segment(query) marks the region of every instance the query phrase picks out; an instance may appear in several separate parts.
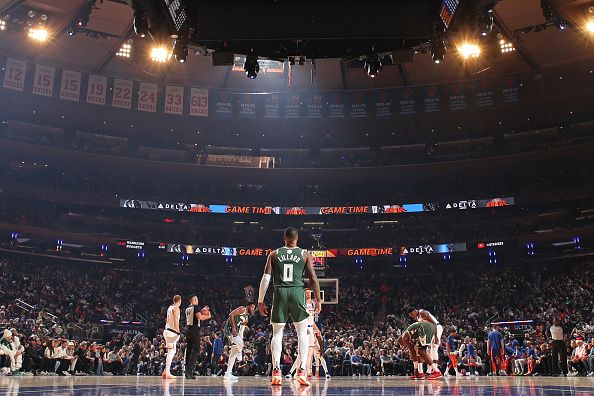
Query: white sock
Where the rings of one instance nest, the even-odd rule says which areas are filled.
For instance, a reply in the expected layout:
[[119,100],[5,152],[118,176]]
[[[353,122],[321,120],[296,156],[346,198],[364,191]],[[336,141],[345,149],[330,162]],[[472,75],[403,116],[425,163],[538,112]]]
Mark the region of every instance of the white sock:
[[271,349],[273,369],[280,369],[280,363],[282,351],[282,344],[283,332],[285,325],[284,323],[280,324],[281,323],[272,323],[273,330],[273,334],[271,342]]
[[234,345],[235,346],[232,346],[230,351],[226,374],[230,374],[231,376],[233,368],[239,353],[239,351],[238,347]]
[[300,355],[298,354],[289,372],[289,375],[292,375],[297,369],[300,365]]
[[[299,353],[301,357],[308,357],[309,346],[309,342],[307,334],[307,330],[308,318],[301,321],[294,323],[297,335],[298,341],[298,347]],[[300,369],[305,371],[307,364],[307,358],[304,359],[302,358],[300,364]]]
[[176,343],[174,343],[172,348],[168,349],[167,355],[166,356],[166,360],[165,369],[166,375],[171,375],[170,368],[174,357],[176,353]]

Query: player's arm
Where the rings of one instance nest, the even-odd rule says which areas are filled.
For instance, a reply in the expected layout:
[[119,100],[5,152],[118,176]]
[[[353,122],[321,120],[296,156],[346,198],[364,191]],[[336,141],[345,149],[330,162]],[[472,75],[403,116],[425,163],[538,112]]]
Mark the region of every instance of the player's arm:
[[487,339],[487,355],[490,355],[491,347],[490,343],[490,339]]
[[319,282],[314,270],[313,265],[313,259],[311,255],[307,252],[304,253],[305,263],[305,271],[310,281],[311,286],[314,293],[314,297],[316,302],[316,307],[315,314],[319,313],[321,310],[321,296]]
[[239,315],[245,313],[246,309],[244,306],[240,306],[234,310],[229,314],[229,320],[231,325],[233,338],[237,335],[237,330],[235,322],[235,318]]
[[180,309],[177,307],[176,306],[173,310],[173,321],[176,327],[173,329],[179,333],[179,327]]
[[264,302],[264,300],[271,278],[273,260],[276,256],[276,252],[274,251],[268,255],[264,270],[264,273],[261,280],[259,289],[258,306],[258,310],[262,316],[267,316],[268,312],[267,308]]

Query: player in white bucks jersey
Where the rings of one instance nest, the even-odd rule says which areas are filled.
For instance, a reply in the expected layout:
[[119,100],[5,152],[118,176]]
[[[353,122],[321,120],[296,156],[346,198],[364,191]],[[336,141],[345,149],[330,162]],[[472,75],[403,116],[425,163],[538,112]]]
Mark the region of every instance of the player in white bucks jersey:
[[[297,335],[299,355],[308,356],[309,344],[307,332],[308,313],[305,306],[304,283],[303,277],[305,272],[310,281],[314,294],[315,302],[315,313],[319,313],[321,307],[320,290],[319,283],[313,268],[313,260],[310,254],[297,246],[298,232],[296,228],[290,227],[284,231],[284,239],[285,245],[269,254],[259,288],[258,308],[261,315],[267,316],[268,312],[264,299],[267,289],[272,278],[274,283],[274,290],[271,317],[273,332],[271,343],[272,365],[273,367],[271,385],[282,385],[282,377],[280,366],[283,332],[288,319],[293,319]],[[306,373],[306,360],[302,359],[296,379],[301,386],[310,386]]]
[[[309,288],[305,290],[306,304],[306,308],[309,315],[308,320],[308,331],[309,351],[306,365],[308,377],[310,379],[312,372],[312,368],[314,361],[317,368],[316,372],[318,379],[320,366],[322,366],[325,372],[326,378],[330,378],[326,362],[322,352],[323,345],[323,341],[320,330],[315,323],[316,310],[316,306],[315,302],[312,298],[312,292]],[[301,356],[298,354],[287,378],[290,378],[293,373],[295,373],[301,362]]]
[[167,316],[165,328],[163,332],[163,336],[166,343],[166,347],[167,351],[165,367],[161,376],[165,379],[175,379],[176,377],[171,374],[170,370],[172,362],[176,352],[176,345],[180,337],[180,330],[179,325],[181,298],[180,294],[173,297],[173,304],[168,307],[167,312]]

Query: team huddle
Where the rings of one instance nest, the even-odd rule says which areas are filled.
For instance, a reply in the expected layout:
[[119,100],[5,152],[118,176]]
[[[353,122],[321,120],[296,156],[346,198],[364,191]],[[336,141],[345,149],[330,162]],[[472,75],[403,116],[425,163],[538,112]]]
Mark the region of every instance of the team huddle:
[[[297,246],[298,234],[296,228],[290,227],[284,231],[284,246],[275,250],[269,254],[260,284],[257,308],[262,316],[269,316],[273,331],[271,340],[272,372],[271,386],[282,386],[281,360],[283,333],[288,320],[292,320],[297,337],[297,356],[287,378],[293,378],[300,386],[310,386],[312,375],[312,367],[316,365],[318,376],[321,366],[329,379],[328,370],[323,354],[323,339],[315,319],[320,312],[322,303],[319,283],[313,267],[313,259],[307,251]],[[443,328],[432,314],[425,310],[411,309],[408,314],[416,321],[405,330],[400,339],[400,344],[408,348],[415,370],[411,379],[423,379],[436,380],[444,377],[438,368],[438,352]],[[244,306],[237,307],[230,313],[224,325],[223,335],[229,346],[229,358],[226,371],[223,378],[227,380],[237,380],[232,371],[237,360],[241,360],[244,343],[243,336],[251,315],[256,311],[255,302],[249,302]],[[197,349],[200,321],[211,318],[209,307],[198,308],[198,299],[194,294],[186,311],[187,332],[186,363],[186,378],[192,379],[197,357]],[[177,295],[173,299],[173,304],[168,308],[166,325],[163,334],[167,349],[166,364],[162,375],[164,379],[175,379],[170,370],[177,344],[181,334],[179,325],[181,296]],[[457,371],[455,339],[452,334],[446,345],[451,360],[448,366]],[[271,279],[274,287],[272,306],[270,313],[264,301]],[[304,274],[309,280],[311,289],[305,289]],[[424,363],[427,367],[427,376],[424,371]]]

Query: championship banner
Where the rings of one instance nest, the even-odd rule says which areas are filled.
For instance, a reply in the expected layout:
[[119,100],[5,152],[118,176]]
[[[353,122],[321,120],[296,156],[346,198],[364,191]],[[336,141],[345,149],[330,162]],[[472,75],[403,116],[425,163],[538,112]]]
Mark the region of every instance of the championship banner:
[[131,109],[132,103],[133,81],[120,79],[114,79],[114,88],[112,102],[112,107],[117,108],[127,109]]
[[233,100],[232,96],[225,91],[210,91],[213,96],[213,100],[210,102],[214,102],[214,111],[217,116],[228,117],[232,116],[232,100]]
[[425,113],[439,112],[441,110],[440,103],[441,99],[440,95],[439,86],[431,86],[422,88],[423,94],[423,108]]
[[390,91],[382,90],[375,93],[375,117],[388,117],[392,115],[392,95]]
[[350,118],[363,118],[367,117],[368,111],[367,112],[366,94],[362,92],[355,92],[350,94]]
[[53,90],[55,75],[55,68],[47,66],[40,65],[36,65],[35,74],[33,83],[32,94],[37,95],[51,97],[53,96]]
[[299,94],[288,94],[284,95],[284,117],[288,119],[294,119],[300,117],[301,107],[301,99]]
[[280,114],[281,96],[278,94],[270,94],[264,96],[264,109],[263,118],[268,119],[280,119]]
[[344,103],[345,96],[341,93],[332,93],[329,98],[329,118],[345,118],[345,107]]
[[493,84],[491,80],[481,80],[476,82],[475,91],[476,100],[476,104],[477,108],[481,108],[495,105],[495,97],[493,88]]
[[190,115],[192,116],[207,117],[209,108],[208,90],[195,88],[191,88],[190,101]]
[[60,95],[60,99],[72,101],[79,102],[80,98],[81,74],[82,73],[74,71],[66,70],[62,70],[61,82]]
[[105,106],[106,100],[107,82],[107,78],[102,76],[94,75],[89,75],[88,78],[87,94],[86,101],[88,103]]
[[7,60],[4,77],[3,86],[4,88],[22,92],[24,88],[24,83],[26,72],[27,67],[27,63],[23,61],[17,60],[12,58],[8,58]]
[[309,119],[318,119],[322,118],[323,104],[323,96],[319,93],[309,93],[304,95],[305,103],[306,104],[305,109],[305,117]]
[[237,94],[238,106],[239,109],[238,114],[239,118],[245,118],[252,119],[256,118],[256,114],[257,108],[256,104],[258,99],[258,95],[252,94]]
[[519,101],[519,84],[517,78],[514,76],[507,76],[502,81],[502,87],[503,103],[513,103]]
[[166,87],[164,105],[164,114],[171,114],[182,115],[184,107],[184,87],[176,86],[171,86],[167,85]]
[[138,97],[138,110],[146,112],[156,112],[157,106],[157,96],[158,88],[156,84],[140,82]]
[[398,104],[399,108],[399,115],[410,115],[415,114],[416,110],[415,88],[408,88],[399,89],[399,100]]
[[467,109],[467,97],[465,87],[463,83],[457,83],[448,85],[448,106],[450,111],[459,111]]

